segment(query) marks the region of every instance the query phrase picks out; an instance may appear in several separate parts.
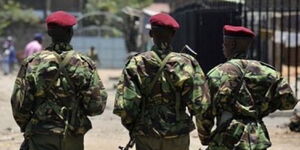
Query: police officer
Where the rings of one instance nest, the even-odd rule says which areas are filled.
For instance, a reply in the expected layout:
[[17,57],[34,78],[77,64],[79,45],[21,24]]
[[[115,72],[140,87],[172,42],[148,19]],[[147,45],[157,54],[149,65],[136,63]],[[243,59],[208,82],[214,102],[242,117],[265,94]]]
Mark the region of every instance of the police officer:
[[94,64],[89,58],[74,51],[69,43],[73,34],[72,26],[77,22],[75,17],[63,11],[57,11],[48,16],[46,20],[49,35],[52,39],[52,44],[43,51],[34,54],[26,58],[20,69],[16,80],[14,89],[11,100],[12,107],[15,120],[25,134],[25,138],[28,140],[29,150],[84,150],[83,142],[84,135],[91,127],[91,123],[87,116],[92,116],[101,114],[104,110],[106,103],[107,96]]
[[[132,138],[135,138],[137,150],[189,150],[189,132],[195,129],[192,119],[191,114],[195,115],[197,120],[197,126],[199,119],[203,117],[202,112],[206,110],[209,103],[210,105],[207,85],[205,82],[205,76],[197,61],[189,55],[181,53],[172,52],[171,41],[177,29],[179,29],[179,24],[170,16],[166,14],[158,14],[150,18],[151,27],[150,34],[154,41],[154,45],[151,51],[138,54],[132,57],[125,66],[117,88],[114,110],[115,114],[121,117],[122,123],[129,131]],[[191,113],[186,113],[187,108]]]
[[88,51],[87,56],[93,60],[96,64],[96,66],[100,66],[100,62],[97,52],[95,51],[95,47],[93,46],[92,45]]
[[[201,121],[202,127],[200,133],[200,137],[202,144],[207,145],[209,150],[231,150],[235,149],[242,150],[264,150],[271,146],[271,142],[265,125],[262,119],[271,113],[277,110],[286,110],[293,109],[297,102],[293,92],[289,85],[272,66],[256,60],[250,60],[246,58],[247,51],[255,35],[250,29],[243,27],[226,25],[224,28],[224,54],[228,61],[212,69],[208,74],[208,83],[212,100],[212,104],[207,111]],[[211,130],[214,125],[214,118],[216,118],[216,128],[212,133]]]

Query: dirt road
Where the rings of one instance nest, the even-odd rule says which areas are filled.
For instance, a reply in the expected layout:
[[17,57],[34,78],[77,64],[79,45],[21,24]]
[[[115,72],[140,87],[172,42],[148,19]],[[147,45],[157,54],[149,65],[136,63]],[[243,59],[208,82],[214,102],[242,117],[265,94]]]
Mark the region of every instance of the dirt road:
[[[115,91],[113,87],[117,82],[117,79],[121,72],[121,70],[100,70],[99,73],[101,77],[108,92],[109,97],[106,109],[104,113],[100,116],[94,117],[91,118],[93,125],[93,129],[88,132],[85,137],[85,150],[117,150],[119,145],[125,145],[128,141],[128,132],[124,129],[120,123],[120,119],[112,114],[112,110],[114,101],[114,97]],[[22,135],[19,131],[19,129],[13,119],[11,110],[10,101],[10,97],[12,90],[15,76],[4,76],[0,73],[0,143],[0,150],[17,150],[19,146],[22,141]],[[267,125],[270,132],[271,139],[273,143],[273,147],[269,150],[299,150],[300,144],[300,134],[292,133],[283,125],[289,122],[289,117],[275,117],[271,118],[269,117],[265,119],[266,126]],[[191,143],[190,150],[197,150],[201,145],[197,136],[197,134],[194,130],[191,135]]]

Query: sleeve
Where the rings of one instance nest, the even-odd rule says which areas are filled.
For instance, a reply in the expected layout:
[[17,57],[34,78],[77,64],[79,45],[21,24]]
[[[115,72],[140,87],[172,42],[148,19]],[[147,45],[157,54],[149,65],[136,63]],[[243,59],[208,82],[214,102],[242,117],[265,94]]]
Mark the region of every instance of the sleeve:
[[84,107],[83,107],[87,115],[92,116],[98,115],[103,113],[106,105],[107,99],[107,94],[104,87],[102,82],[98,74],[96,69],[93,69],[92,71],[91,78],[89,82],[89,87],[82,93],[83,95],[83,100],[82,102]]
[[34,101],[32,89],[31,90],[30,82],[26,79],[26,75],[27,65],[21,65],[21,67],[17,76],[15,83],[13,92],[11,98],[11,104],[12,108],[13,116],[15,120],[21,129],[21,132],[24,132],[26,127],[26,126],[30,120],[33,114],[32,110],[33,108]]
[[209,89],[206,80],[205,76],[199,64],[194,59],[193,63],[194,73],[193,72],[191,78],[187,80],[183,88],[184,92],[183,93],[183,97],[188,97],[187,99],[185,98],[187,100],[186,103],[190,112],[195,115],[196,120],[196,124],[200,140],[201,140],[203,145],[204,144],[207,137],[209,137],[210,130],[207,129],[206,125],[210,123],[207,119],[205,115],[207,112],[211,104],[210,97]]
[[141,95],[139,86],[138,86],[140,83],[139,76],[137,72],[137,67],[136,62],[133,57],[125,67],[123,71],[117,87],[117,89],[113,113],[121,117],[122,124],[129,130],[131,130],[134,125],[135,121],[135,120],[140,112]]
[[276,110],[276,109],[283,110],[289,110],[294,108],[298,101],[294,94],[294,93],[291,88],[287,81],[281,77],[280,78],[277,82],[276,87],[276,88],[272,89],[275,91],[271,91],[274,93],[274,98],[271,100],[270,105],[270,111],[272,112]]
[[211,135],[211,131],[215,123],[214,121],[215,117],[215,107],[214,103],[215,103],[214,97],[216,94],[218,90],[216,83],[220,81],[219,79],[213,77],[217,74],[218,77],[218,72],[215,72],[211,74],[209,73],[207,77],[207,81],[208,87],[210,90],[211,101],[211,105],[209,105],[205,112],[204,111],[201,119],[200,117],[197,123],[198,125],[198,129],[199,137],[201,141],[202,145],[208,145],[210,140]]

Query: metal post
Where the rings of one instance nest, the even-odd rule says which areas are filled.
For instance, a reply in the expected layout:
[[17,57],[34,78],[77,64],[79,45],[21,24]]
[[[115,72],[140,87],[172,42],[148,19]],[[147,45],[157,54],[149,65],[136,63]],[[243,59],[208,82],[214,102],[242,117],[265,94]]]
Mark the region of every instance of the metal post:
[[259,0],[258,3],[259,7],[258,5],[259,8],[258,9],[259,16],[258,14],[258,36],[257,43],[258,41],[257,46],[257,58],[255,59],[262,60],[261,55],[262,51],[261,50],[261,23],[262,17],[261,19],[262,15],[261,17],[262,13],[262,5],[261,7],[262,3],[261,0]]
[[291,56],[290,58],[291,48],[291,36],[290,38],[291,34],[291,13],[292,9],[291,11],[292,7],[291,4],[291,0],[288,0],[288,8],[289,6],[288,13],[288,53],[287,51],[288,57],[287,61],[288,69],[288,82],[289,84],[291,79],[290,72],[290,66],[291,68],[290,60]]
[[248,25],[247,19],[248,19],[247,9],[246,5],[247,6],[246,4],[248,3],[245,2],[243,7],[241,0],[240,2],[241,4],[244,11],[243,10],[244,16],[244,20],[243,24],[246,28]]
[[266,11],[265,9],[266,15],[266,28],[265,26],[266,30],[266,38],[265,36],[266,40],[266,44],[264,45],[266,45],[265,49],[267,53],[267,57],[266,55],[267,59],[267,62],[269,62],[269,56],[268,58],[269,50],[269,0],[266,0],[266,8],[265,6]]
[[299,2],[300,0],[296,0],[296,27],[295,31],[296,35],[296,59],[295,57],[296,65],[296,76],[295,74],[296,78],[296,82],[295,87],[296,97],[298,97],[298,65],[299,67],[298,60],[298,56],[299,46],[298,44],[300,44],[300,43],[298,43],[299,40],[298,34],[300,34],[299,29],[299,20],[300,14],[299,16],[300,12],[299,7],[298,7],[300,4]]
[[276,60],[275,62],[276,56],[276,48],[275,37],[276,33],[275,35],[276,29],[276,18],[277,20],[276,15],[276,8],[277,6],[276,1],[278,0],[273,0],[273,36],[272,51],[272,62],[273,66],[277,67],[276,64]]
[[280,28],[281,32],[280,39],[280,71],[282,75],[283,72],[283,52],[284,46],[283,39],[284,25],[283,26],[284,20],[284,0],[281,0],[281,6],[280,4],[281,8],[281,15],[280,26],[281,30]]
[[[254,30],[254,6],[255,8],[254,4],[254,0],[251,0],[251,28],[253,32]],[[254,56],[254,46],[252,43],[251,50],[251,54],[250,55],[252,59]]]

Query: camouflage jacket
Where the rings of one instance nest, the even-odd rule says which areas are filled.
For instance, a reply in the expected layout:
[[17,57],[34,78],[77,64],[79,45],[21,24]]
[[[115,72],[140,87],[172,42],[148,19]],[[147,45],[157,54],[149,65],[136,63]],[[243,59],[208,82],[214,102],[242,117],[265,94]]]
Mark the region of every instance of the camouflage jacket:
[[[202,118],[202,112],[206,110],[210,100],[207,85],[205,81],[205,76],[197,61],[192,57],[186,54],[184,54],[158,50],[157,48],[153,47],[152,51],[145,52],[132,57],[126,65],[123,72],[117,88],[114,110],[113,112],[117,115],[121,117],[122,124],[135,135],[141,135],[165,137],[175,137],[179,135],[187,134],[195,128],[190,115],[186,113],[186,108],[195,114],[198,123],[199,118]],[[156,56],[160,57],[162,61],[167,55],[171,55],[158,79],[150,93],[146,94],[147,89],[153,80],[161,65]],[[180,100],[176,101],[176,94]]]
[[[278,109],[281,110],[287,110],[292,109],[296,105],[297,101],[291,88],[288,84],[273,67],[261,62],[253,60],[239,59],[237,57],[226,62],[212,69],[208,74],[208,83],[212,100],[212,104],[204,115],[205,116],[201,122],[200,138],[203,144],[205,145],[209,144],[209,149],[215,149],[230,150],[234,149],[253,150],[260,150],[265,149],[271,146],[271,144],[266,127],[261,119]],[[211,133],[211,130],[214,125],[214,120],[215,116],[217,121],[216,124],[217,127],[215,131]]]
[[[72,52],[72,48],[69,44],[63,43],[59,43],[55,44],[52,44],[45,50],[27,58],[22,65],[16,79],[14,89],[11,100],[13,115],[22,132],[31,133],[50,133],[61,134],[65,133],[66,125],[68,123],[72,134],[85,134],[91,127],[91,123],[87,117],[100,114],[103,112],[106,104],[107,94],[104,89],[103,85],[98,75],[94,64],[87,56],[74,52],[64,67],[66,72],[59,71],[59,66],[68,53]],[[71,126],[70,118],[74,112],[75,120]],[[70,80],[67,80],[66,73],[67,75]]]

